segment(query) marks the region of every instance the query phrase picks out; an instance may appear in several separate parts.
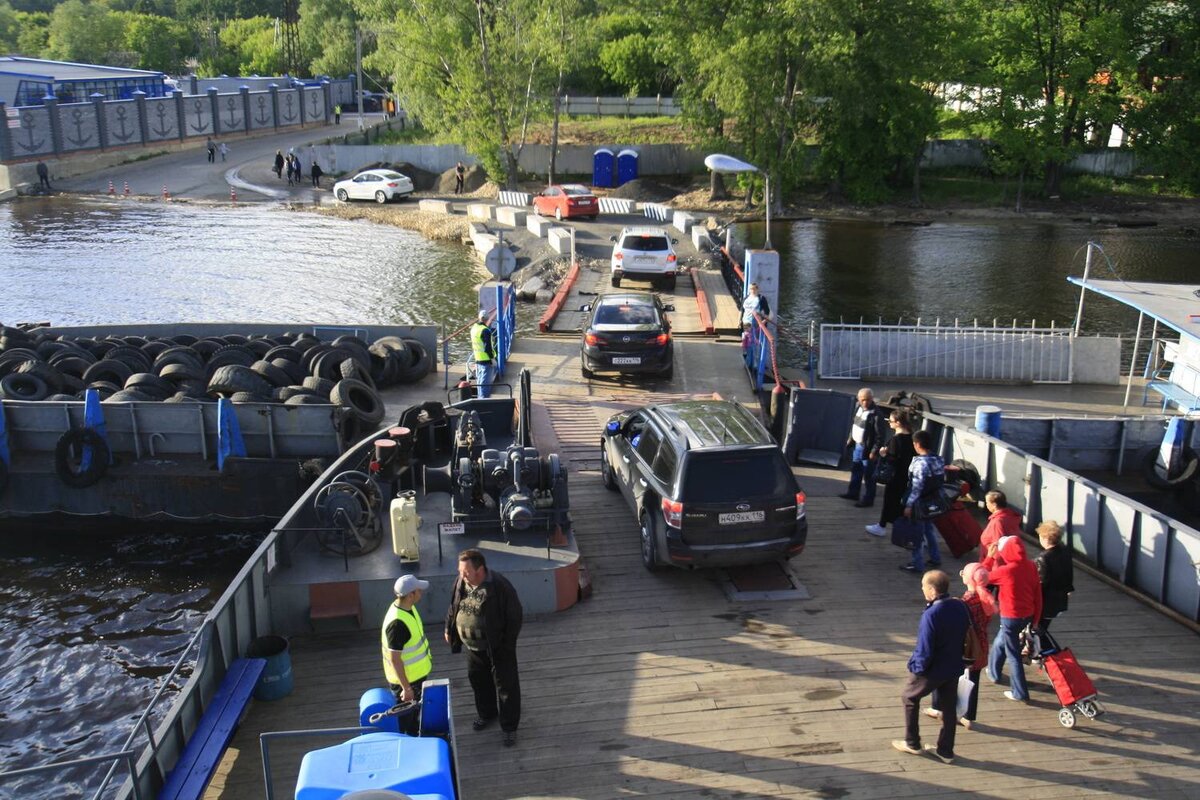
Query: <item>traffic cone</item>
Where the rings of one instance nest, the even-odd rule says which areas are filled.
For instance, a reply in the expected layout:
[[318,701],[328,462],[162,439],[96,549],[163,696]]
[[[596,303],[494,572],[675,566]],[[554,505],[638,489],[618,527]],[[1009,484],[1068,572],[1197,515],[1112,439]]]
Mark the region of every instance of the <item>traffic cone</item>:
[[166,185],[164,182],[162,189],[162,199],[165,201],[170,201],[170,196]]
[[230,197],[231,203],[236,204],[237,200],[237,196],[235,188],[232,185],[230,188]]
[[123,195],[127,197],[131,194],[129,185],[127,181],[124,181]]
[[107,195],[115,195],[115,188],[114,184],[111,179],[108,183],[108,188]]

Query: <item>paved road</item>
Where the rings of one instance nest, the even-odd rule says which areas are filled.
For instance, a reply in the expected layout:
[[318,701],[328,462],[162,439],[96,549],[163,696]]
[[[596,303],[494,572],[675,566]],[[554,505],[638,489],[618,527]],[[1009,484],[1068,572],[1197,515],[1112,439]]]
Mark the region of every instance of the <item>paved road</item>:
[[[230,150],[226,161],[209,165],[203,140],[184,151],[166,154],[142,161],[114,166],[86,176],[56,181],[56,189],[68,192],[106,194],[110,179],[119,194],[127,181],[132,195],[159,195],[164,185],[173,199],[229,201],[231,187],[236,189],[239,202],[257,202],[287,200],[310,202],[328,194],[332,180],[327,177],[322,180],[323,190],[314,190],[307,179],[297,186],[290,187],[271,172],[275,151],[295,148],[306,174],[311,164],[308,147],[312,143],[357,131],[357,119],[351,116],[339,125],[312,127],[254,138],[235,136],[224,138]],[[378,123],[383,116],[367,114],[367,125]]]

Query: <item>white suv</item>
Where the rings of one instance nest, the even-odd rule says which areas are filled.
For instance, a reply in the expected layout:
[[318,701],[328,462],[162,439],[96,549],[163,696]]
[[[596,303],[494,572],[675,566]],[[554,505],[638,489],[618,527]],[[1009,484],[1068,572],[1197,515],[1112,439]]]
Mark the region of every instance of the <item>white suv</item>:
[[619,236],[610,238],[614,245],[611,260],[611,282],[613,287],[620,287],[622,277],[644,278],[653,282],[660,281],[663,289],[671,290],[675,287],[678,264],[677,257],[672,245],[677,243],[664,228],[647,226],[625,227]]

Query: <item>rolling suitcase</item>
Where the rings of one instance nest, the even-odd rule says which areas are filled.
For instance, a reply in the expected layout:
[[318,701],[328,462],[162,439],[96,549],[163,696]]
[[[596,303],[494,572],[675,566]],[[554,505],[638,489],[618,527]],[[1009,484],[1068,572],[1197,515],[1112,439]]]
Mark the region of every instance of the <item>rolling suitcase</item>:
[[954,502],[949,511],[941,516],[933,519],[935,526],[951,552],[956,558],[961,556],[979,545],[982,528],[961,502]]
[[1070,648],[1061,648],[1048,632],[1036,630],[1031,624],[1024,633],[1032,649],[1032,657],[1040,662],[1054,689],[1061,706],[1059,717],[1060,724],[1068,728],[1074,727],[1077,712],[1093,720],[1105,712],[1097,698],[1098,694],[1094,685],[1076,659]]

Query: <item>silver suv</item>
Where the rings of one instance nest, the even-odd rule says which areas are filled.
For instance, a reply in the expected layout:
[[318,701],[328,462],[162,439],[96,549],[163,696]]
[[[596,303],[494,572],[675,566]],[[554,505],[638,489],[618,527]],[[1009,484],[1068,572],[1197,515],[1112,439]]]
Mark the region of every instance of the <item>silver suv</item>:
[[611,260],[611,282],[613,287],[620,287],[622,278],[627,277],[647,279],[667,290],[674,289],[678,267],[677,257],[672,245],[678,242],[671,237],[664,228],[648,226],[625,227],[619,235],[610,239],[614,244]]

